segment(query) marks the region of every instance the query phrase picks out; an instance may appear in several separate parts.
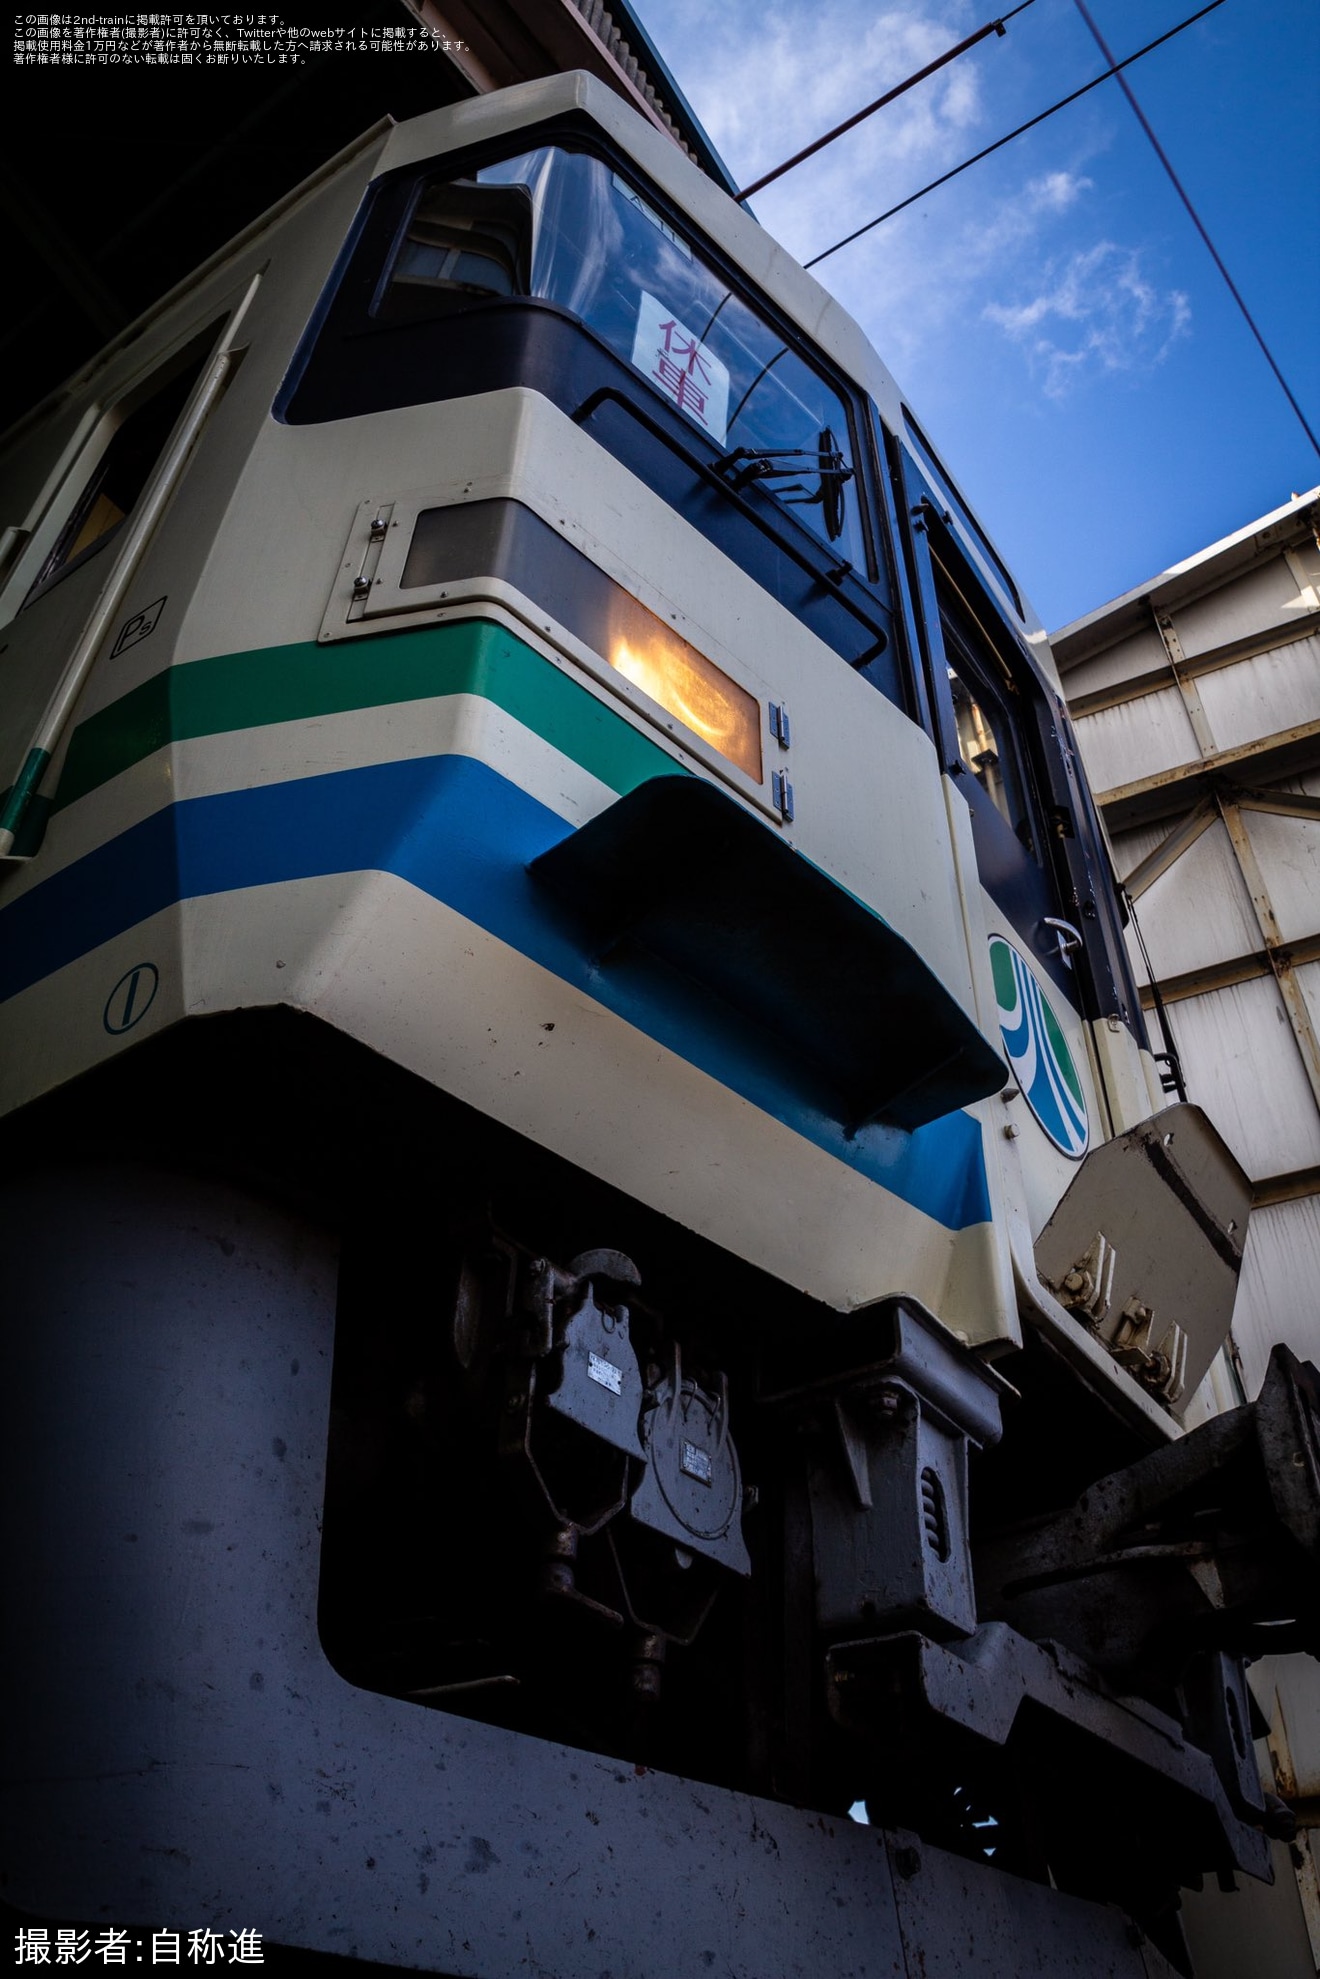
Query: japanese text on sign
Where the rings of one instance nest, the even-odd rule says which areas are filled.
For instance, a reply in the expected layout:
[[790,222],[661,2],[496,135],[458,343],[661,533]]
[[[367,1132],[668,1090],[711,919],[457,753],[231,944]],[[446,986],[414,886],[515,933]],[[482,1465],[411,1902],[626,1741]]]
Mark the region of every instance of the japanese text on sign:
[[730,379],[728,369],[703,342],[655,297],[642,291],[631,361],[661,393],[723,445],[726,438]]

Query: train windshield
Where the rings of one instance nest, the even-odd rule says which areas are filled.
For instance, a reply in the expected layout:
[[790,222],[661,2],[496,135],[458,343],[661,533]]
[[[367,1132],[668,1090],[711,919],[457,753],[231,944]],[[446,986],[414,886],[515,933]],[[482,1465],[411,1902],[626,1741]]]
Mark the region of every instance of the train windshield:
[[386,323],[443,315],[474,300],[525,295],[554,303],[575,315],[711,442],[712,459],[736,489],[755,484],[793,512],[842,561],[864,570],[866,559],[853,473],[849,420],[843,401],[760,313],[748,305],[624,178],[598,157],[557,147],[542,147],[479,169],[469,177],[427,180],[418,192],[376,297],[372,314]]

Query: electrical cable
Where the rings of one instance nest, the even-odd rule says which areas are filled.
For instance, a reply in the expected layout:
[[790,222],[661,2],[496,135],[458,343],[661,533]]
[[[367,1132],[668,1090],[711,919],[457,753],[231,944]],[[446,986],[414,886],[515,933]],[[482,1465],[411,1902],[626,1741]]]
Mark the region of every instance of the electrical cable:
[[804,161],[976,45],[993,33],[1002,38],[1006,33],[1006,22],[1033,4],[1035,0],[1019,0],[1019,4],[1003,15],[989,22],[878,98],[736,194],[737,202],[742,203]]
[[1209,3],[1160,36],[995,142],[991,144],[802,264],[805,268],[811,268],[852,242],[1044,121],[1175,36],[1223,4],[1225,0],[1209,0]]
[[1168,1070],[1160,1076],[1163,1090],[1175,1092],[1180,1102],[1187,1103],[1187,1093],[1181,1057],[1173,1035],[1161,990],[1138,919],[1132,895],[1123,887],[1121,893],[1145,966],[1154,1009],[1159,1021],[1165,1046],[1165,1052],[1152,1054],[1157,1064],[1163,1063]]
[[[1119,85],[1164,170],[1203,241],[1239,310],[1268,363],[1314,450],[1320,455],[1320,444],[1225,264],[1136,98],[1125,76],[1118,76]],[[1113,55],[1084,0],[1074,0],[1077,8],[1106,61],[1113,63]]]

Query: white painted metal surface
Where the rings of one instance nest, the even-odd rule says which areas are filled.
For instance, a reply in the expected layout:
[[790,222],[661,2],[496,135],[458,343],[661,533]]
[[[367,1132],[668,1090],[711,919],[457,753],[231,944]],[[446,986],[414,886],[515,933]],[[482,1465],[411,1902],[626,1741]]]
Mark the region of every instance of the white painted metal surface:
[[[991,1038],[998,1030],[975,868],[957,876],[950,841],[960,826],[928,738],[545,399],[522,389],[298,427],[270,417],[271,405],[369,177],[411,157],[583,104],[751,264],[785,308],[847,364],[899,424],[895,385],[837,306],[663,138],[648,132],[598,84],[568,76],[421,119],[354,157],[145,328],[139,339],[69,387],[86,435],[175,347],[216,318],[232,290],[266,267],[244,327],[251,345],[151,540],[124,611],[169,601],[153,636],[98,656],[77,710],[84,724],[170,673],[170,692],[191,693],[190,669],[264,655],[259,684],[338,646],[317,643],[359,506],[368,499],[431,506],[496,497],[515,498],[764,702],[772,695],[793,705],[797,822],[776,829],[904,935]],[[314,1012],[512,1126],[846,1308],[906,1289],[972,1339],[1017,1337],[1012,1258],[997,1199],[1001,1103],[984,1100],[969,1134],[985,1144],[988,1214],[951,1227],[788,1130],[767,1132],[763,1112],[710,1075],[670,1063],[672,1052],[415,889],[376,874],[307,878],[207,894],[144,919],[10,999],[22,1044],[9,1054],[0,1103],[14,1106],[125,1048],[126,1032],[104,1016],[119,981],[149,963],[155,988],[127,1043],[194,1013],[280,1002]],[[172,805],[267,788],[289,791],[340,770],[429,757],[482,762],[550,812],[579,823],[616,795],[524,721],[452,697],[314,714],[178,737],[97,784],[55,812],[38,861],[9,874],[5,899],[16,904],[106,840],[146,824]],[[20,515],[45,504],[6,591],[11,675],[23,690],[0,716],[0,750],[17,763],[89,601],[80,568],[31,614],[18,610],[48,545],[64,526],[85,459],[55,483],[35,453],[20,457],[10,498]],[[529,654],[595,707],[579,719],[656,747],[658,760],[728,775],[670,723],[526,601],[487,598],[427,612],[429,626],[472,616],[513,631]],[[744,1174],[729,1229],[715,1227],[718,1177]],[[538,1008],[552,998],[531,1040],[513,1027],[513,1007]],[[373,628],[412,637],[420,617],[400,608]],[[594,1077],[619,1096],[609,1115],[582,1099]],[[818,1284],[800,1262],[804,1231],[827,1266]],[[855,790],[874,792],[860,833]],[[52,787],[65,764],[69,735],[52,760]],[[1085,1071],[1076,1017],[1063,1013]]]

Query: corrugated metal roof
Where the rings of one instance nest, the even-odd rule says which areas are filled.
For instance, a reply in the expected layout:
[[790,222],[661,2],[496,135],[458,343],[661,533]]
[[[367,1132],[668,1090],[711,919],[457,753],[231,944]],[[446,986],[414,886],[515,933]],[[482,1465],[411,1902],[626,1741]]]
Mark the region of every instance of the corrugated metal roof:
[[1061,674],[1116,641],[1132,626],[1149,621],[1149,604],[1169,606],[1196,598],[1221,586],[1230,576],[1276,554],[1281,547],[1313,537],[1320,512],[1319,486],[1291,497],[1288,502],[1068,624],[1051,635],[1051,642]]

